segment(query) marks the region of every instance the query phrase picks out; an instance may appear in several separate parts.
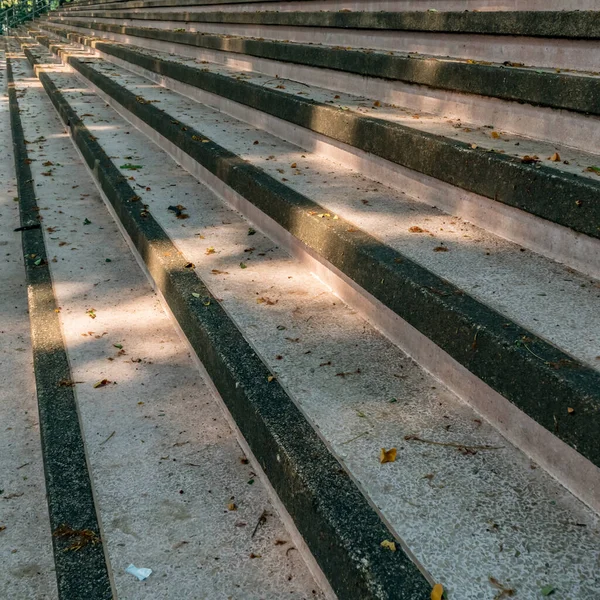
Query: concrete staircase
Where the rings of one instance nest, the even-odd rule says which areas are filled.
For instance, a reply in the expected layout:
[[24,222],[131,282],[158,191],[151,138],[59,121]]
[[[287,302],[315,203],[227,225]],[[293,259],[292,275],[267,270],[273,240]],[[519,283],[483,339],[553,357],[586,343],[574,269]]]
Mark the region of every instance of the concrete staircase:
[[[6,40],[22,225],[43,227],[23,231],[38,397],[51,366],[36,358],[35,276],[44,268],[43,289],[69,310],[39,315],[41,329],[50,316],[65,337],[65,361],[77,372],[69,379],[90,381],[85,365],[103,355],[102,343],[80,338],[91,305],[116,311],[103,326],[112,333],[130,324],[117,311],[134,303],[157,303],[141,273],[148,275],[169,315],[148,316],[136,330],[141,345],[166,326],[181,331],[195,361],[192,377],[219,399],[255,471],[300,552],[296,589],[285,589],[269,568],[260,575],[273,585],[263,596],[253,580],[233,593],[189,577],[181,590],[169,579],[132,590],[120,575],[109,592],[124,598],[315,597],[406,599],[435,598],[441,583],[449,600],[519,598],[596,599],[600,588],[600,347],[600,12],[591,0],[573,3],[504,1],[329,0],[267,1],[131,0],[101,3],[83,0],[51,13]],[[123,552],[112,524],[129,496],[102,498],[116,476],[100,459],[79,459],[98,495],[87,492],[89,526],[109,550],[88,553],[101,582],[109,581]],[[130,397],[152,403],[181,368],[157,344],[146,351],[163,357],[154,383],[131,380]],[[61,442],[45,431],[44,400],[39,405],[52,528],[59,527],[64,484],[53,483],[50,457]],[[200,392],[192,392],[194,402],[170,402],[196,437],[207,425]],[[80,270],[64,242],[65,214],[91,225],[78,228],[87,257]],[[118,391],[113,409],[114,431],[135,429],[135,405],[120,413]],[[59,589],[66,599],[77,580],[62,558],[56,562]],[[115,258],[133,265],[121,273],[119,286],[99,284]],[[101,417],[83,418],[83,448]],[[71,405],[94,403],[77,384]],[[134,552],[159,543],[136,521],[146,540]],[[206,477],[216,477],[218,458],[209,456]],[[94,182],[99,192],[70,192]],[[65,126],[79,155],[64,139]]]

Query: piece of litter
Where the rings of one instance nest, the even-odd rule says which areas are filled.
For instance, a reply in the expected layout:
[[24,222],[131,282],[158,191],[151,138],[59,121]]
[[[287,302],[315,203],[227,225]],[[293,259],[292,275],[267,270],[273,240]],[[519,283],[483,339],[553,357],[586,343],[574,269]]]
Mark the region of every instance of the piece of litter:
[[149,577],[152,573],[152,570],[148,568],[138,568],[131,564],[125,569],[125,573],[126,572],[133,575],[138,578],[138,580],[142,581]]

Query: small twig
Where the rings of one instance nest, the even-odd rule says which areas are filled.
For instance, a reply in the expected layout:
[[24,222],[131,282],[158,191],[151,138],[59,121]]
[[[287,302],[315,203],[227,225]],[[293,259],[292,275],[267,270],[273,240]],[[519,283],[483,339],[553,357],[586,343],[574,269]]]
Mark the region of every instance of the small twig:
[[369,431],[364,431],[364,432],[352,438],[351,439],[341,443],[341,445],[344,445],[356,440],[357,439],[358,439],[369,433]]
[[32,463],[28,462],[23,464],[18,467],[17,466],[17,470],[18,470],[25,467],[26,466],[30,465]]
[[251,536],[251,538],[253,538],[257,532],[260,526],[261,526],[266,522],[267,516],[267,512],[268,511],[264,510],[263,511],[259,518],[257,523]]
[[309,85],[302,82],[297,81],[285,78],[283,78],[277,77],[266,81],[261,85],[263,86],[267,85],[269,83],[277,81],[287,81],[291,82],[295,84],[303,85],[307,87],[311,87]]
[[102,443],[101,441],[99,445],[102,445],[109,441],[115,434],[117,432],[113,431]]
[[428,444],[441,446],[448,447],[452,447],[456,448],[460,450],[474,451],[487,450],[496,450],[504,448],[500,447],[485,445],[478,446],[474,445],[461,444],[453,442],[440,442],[431,440],[423,439],[415,435],[408,435],[404,437],[404,440],[409,441],[415,441]]

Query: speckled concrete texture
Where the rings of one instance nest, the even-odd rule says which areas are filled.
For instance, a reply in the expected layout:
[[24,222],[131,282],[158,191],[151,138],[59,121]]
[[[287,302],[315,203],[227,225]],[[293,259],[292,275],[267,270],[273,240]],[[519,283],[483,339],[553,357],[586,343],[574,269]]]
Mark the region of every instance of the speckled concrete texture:
[[[89,95],[76,77],[51,75],[77,113],[85,116],[86,125],[118,167],[128,161],[143,167],[130,174],[144,203],[229,314],[379,510],[398,537],[436,579],[444,582],[452,597],[468,600],[493,598],[498,592],[489,577],[527,598],[536,598],[544,585],[554,585],[556,598],[589,600],[596,598],[599,537],[597,517],[481,420],[479,416],[442,387],[259,232],[250,233],[250,225],[169,160],[95,96]],[[382,465],[378,461],[380,447],[398,447],[397,461]],[[184,205],[189,218],[180,220],[167,207],[178,203]],[[226,124],[228,132],[231,121],[221,115],[213,120],[214,134]],[[206,114],[190,117],[191,107],[186,116],[192,122],[212,123]],[[267,146],[268,136],[259,135],[259,145]],[[144,99],[153,99],[146,87]],[[244,136],[240,126],[235,135]]]
[[[130,9],[134,12],[150,8],[154,10],[172,11],[174,6],[186,6],[186,10],[211,12],[217,10],[227,12],[276,10],[281,11],[313,11],[318,10],[337,11],[341,10],[364,11],[412,11],[436,9],[444,10],[563,10],[565,6],[562,0],[529,1],[525,0],[431,0],[426,6],[418,0],[286,0],[282,1],[264,0],[246,0],[242,2],[231,2],[231,0],[135,0],[129,1],[115,0],[105,2],[95,1],[74,3],[73,5],[63,5],[55,14],[73,14],[81,11],[96,10],[119,10]],[[569,3],[569,10],[592,10],[598,7],[593,0],[574,0]]]
[[[587,381],[587,390],[563,392],[559,393],[559,389],[555,384],[561,386],[569,380],[570,375],[567,371],[559,372],[555,368],[550,369],[551,363],[539,363],[539,355],[555,351],[547,345],[544,351],[540,351],[540,341],[538,340],[532,354],[530,347],[525,348],[516,363],[510,363],[511,357],[515,355],[515,340],[521,339],[522,335],[532,335],[505,328],[511,327],[497,314],[492,320],[496,319],[496,335],[505,340],[505,345],[499,348],[501,354],[495,354],[484,361],[480,350],[476,353],[479,361],[478,371],[474,371],[486,381],[492,381],[494,386],[503,385],[502,392],[523,408],[540,424],[547,428],[548,436],[552,438],[552,431],[563,440],[576,446],[579,451],[589,458],[595,454],[595,431],[592,424],[594,420],[586,418],[591,405],[585,398],[596,393],[591,381],[598,375],[593,371],[587,371],[585,378],[579,380],[576,375],[572,382],[578,388],[579,382]],[[593,506],[597,505],[598,474],[596,468],[585,460],[574,473],[581,474],[582,479],[573,476],[572,472],[565,470],[563,466],[556,467],[556,460],[548,458],[553,449],[553,441],[544,439],[544,446],[539,452],[540,459],[562,480],[567,481],[572,489]],[[146,123],[167,133],[176,144],[182,144],[186,152],[202,163],[214,170],[212,151],[208,145],[207,152],[203,153],[203,145],[193,142],[193,130],[186,134],[179,133],[180,121],[170,120],[170,125],[165,123],[160,109],[154,109],[153,102],[143,101]],[[486,346],[485,338],[490,322],[482,317],[483,321],[477,321],[474,329],[469,331],[461,344],[459,337],[460,323],[456,329],[451,324],[446,330],[455,348],[461,348],[460,352],[467,353],[461,358],[473,369],[471,361],[473,354],[473,340],[476,339],[478,349]],[[262,184],[261,193],[257,196],[254,192],[252,178],[257,177],[264,181],[263,172],[256,169],[251,175],[248,182],[248,175],[242,175],[242,186],[237,188],[242,193],[250,193],[252,202],[268,213],[273,210],[269,203],[278,203],[282,199],[272,192],[282,185],[274,183],[274,179]],[[391,295],[400,293],[405,284],[390,286],[389,271],[376,271],[373,275],[370,262],[368,268],[357,266],[358,263],[351,266],[350,275],[355,278],[358,284],[364,286],[363,280],[371,278],[366,289],[374,289],[379,286],[383,291],[394,290]],[[292,219],[291,223],[294,227],[293,232],[310,244],[314,241],[310,238],[321,227],[323,231],[332,230],[337,226],[340,231],[345,231],[347,224],[340,220],[335,226],[329,221],[308,216],[301,212],[293,218],[304,225],[301,227],[296,225]],[[113,83],[111,79],[89,68],[87,63],[74,63],[96,81],[101,78],[110,84],[103,83],[115,96],[126,102],[129,109],[135,114],[139,114],[140,100],[132,93]],[[505,413],[498,416],[498,410],[494,410],[492,418],[513,439],[520,445],[523,444],[523,431],[530,431],[527,423],[522,423],[523,415],[512,417]],[[424,320],[420,326],[425,328],[420,331],[432,336],[440,345],[439,331],[431,327],[431,310],[426,310],[420,302],[413,304],[411,310],[407,310],[406,303],[395,302],[396,310],[409,319],[414,319],[415,314],[422,314]],[[346,253],[334,244],[325,244],[317,232],[315,248],[318,252],[325,253],[326,259],[335,260]],[[236,183],[230,183],[236,176],[233,170],[224,164],[218,171],[218,176],[235,188]],[[540,380],[538,372],[535,376],[536,382],[535,387],[531,384],[526,388],[522,385],[524,381],[533,381],[531,372],[522,371],[522,367],[538,369],[549,367]],[[308,208],[310,202],[306,196],[295,196],[294,201]],[[355,252],[356,241],[345,248],[357,261],[360,257]],[[428,290],[432,285],[436,289],[444,288],[448,285],[441,280],[434,284],[425,282]],[[454,310],[460,310],[460,303],[446,313],[447,320],[455,318]],[[475,407],[487,404],[485,400],[477,398],[469,398]],[[290,220],[285,207],[282,214],[284,227],[289,227]],[[245,172],[253,170],[244,163],[239,163],[245,166],[237,172]],[[175,156],[182,156],[178,146],[171,150]],[[361,242],[366,246],[373,246],[374,238]],[[471,314],[479,314],[486,309],[481,306]],[[432,310],[439,318],[439,305]],[[452,296],[454,292],[441,293],[441,296]],[[581,402],[574,397],[582,391]],[[505,427],[504,423],[508,419],[511,423],[510,427]],[[546,360],[564,360],[564,356]],[[323,210],[320,206],[315,205],[310,208]],[[438,369],[438,366],[429,365],[428,368]],[[388,285],[381,287],[384,281],[388,281]],[[547,391],[543,389],[548,385],[552,386]],[[576,407],[569,412],[566,407]],[[173,137],[171,130],[178,130]],[[235,155],[228,155],[229,162]],[[500,358],[509,362],[499,363]],[[487,408],[483,408],[487,415],[489,412]],[[575,414],[579,416],[575,419],[571,418]],[[536,393],[539,400],[534,400]],[[45,54],[43,61],[48,59]],[[356,232],[352,237],[356,239]],[[484,389],[480,393],[487,393]],[[532,360],[533,355],[537,360]],[[529,442],[524,442],[526,447]],[[342,236],[348,236],[343,232]],[[128,93],[130,98],[125,97]]]
[[81,13],[72,17],[48,15],[49,21],[92,30],[107,25],[115,25],[119,27],[149,27],[170,31],[181,29],[185,31],[260,38],[274,40],[292,40],[302,43],[359,48],[398,52],[415,52],[421,54],[494,62],[522,62],[539,67],[597,71],[597,61],[593,52],[594,40],[552,39],[550,44],[548,39],[516,36],[468,35],[457,33],[446,33],[407,31],[386,31],[267,25],[239,24],[229,24],[214,22],[190,23],[180,20],[167,20],[165,15],[156,15],[158,20],[149,20],[130,15],[125,18],[81,16]]
[[[23,57],[12,64],[21,89],[28,89],[22,110],[26,138],[40,141],[30,148],[33,177],[45,190],[40,202],[56,296],[73,374],[85,441],[100,515],[117,592],[120,599],[182,598],[231,599],[323,598],[320,591],[294,547],[261,482],[243,454],[216,401],[200,377],[185,348],[111,218],[38,81],[34,79]],[[142,583],[123,571],[131,563],[154,570],[152,576]],[[93,387],[106,378],[110,383]]]
[[[410,198],[313,153],[308,153],[282,140],[165,89],[106,61],[91,59],[94,68],[164,110],[182,123],[199,127],[204,134],[288,186],[317,201],[332,213],[345,218],[422,265],[591,366],[599,369],[597,341],[600,337],[600,330],[591,329],[599,321],[593,317],[600,308],[600,293],[598,283],[535,254],[524,253],[520,247],[460,220],[416,202]],[[531,154],[548,155],[558,149],[570,159],[571,165],[560,165],[561,169],[572,173],[579,172],[595,158],[517,138],[520,145],[516,155]],[[398,120],[413,118],[392,107],[377,107],[367,99],[344,95],[334,101],[368,115],[375,114]],[[494,146],[489,129],[449,123],[437,126],[449,129],[467,143]],[[258,74],[236,73],[236,78],[253,79],[263,87],[276,87],[282,85]],[[319,101],[333,100],[332,92],[311,88],[311,97]],[[302,85],[285,81],[285,92],[290,94],[308,93]],[[436,121],[423,115],[421,127],[436,128]],[[224,67],[203,65],[202,69],[227,72]],[[441,246],[447,249],[443,254],[432,250]],[[411,233],[410,228],[418,228],[422,233]],[[598,177],[589,172],[585,178]],[[531,312],[532,302],[537,309]]]
[[0,313],[0,379],[3,383],[0,392],[0,561],[0,588],[5,599],[18,599],[55,600],[57,595],[42,459],[35,382],[33,371],[26,288],[20,232],[13,231],[20,225],[10,129],[5,56],[4,50],[0,48],[0,147],[3,151],[0,157],[0,278],[2,282]]

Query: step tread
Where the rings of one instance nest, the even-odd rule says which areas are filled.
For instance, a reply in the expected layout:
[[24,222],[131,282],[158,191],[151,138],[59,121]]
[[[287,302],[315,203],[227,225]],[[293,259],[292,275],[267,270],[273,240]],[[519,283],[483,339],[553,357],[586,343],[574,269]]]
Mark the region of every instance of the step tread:
[[[44,186],[39,200],[55,294],[61,310],[62,329],[76,386],[84,437],[106,544],[119,597],[136,598],[177,596],[185,597],[200,588],[209,597],[243,594],[244,598],[325,598],[297,552],[288,552],[293,543],[267,493],[265,484],[250,465],[239,461],[244,454],[217,401],[190,358],[189,353],[114,222],[42,87],[31,84],[33,74],[25,58],[13,52],[12,62],[31,163],[32,174],[37,187]],[[131,562],[154,571],[143,586],[123,569]],[[254,537],[252,531],[263,510],[270,515]],[[89,95],[78,93],[80,107],[90,109],[93,103]],[[94,383],[105,378],[117,384],[95,390]],[[227,510],[233,496],[237,511]],[[90,320],[89,309],[95,309],[95,318]],[[174,166],[168,177],[178,177]],[[42,166],[50,157],[55,165]]]
[[[530,251],[523,252],[521,247],[373,181],[348,168],[301,149],[274,136],[184,97],[110,62],[81,53],[82,60],[147,101],[152,101],[174,119],[191,126],[201,123],[201,130],[206,136],[255,165],[287,186],[314,200],[332,214],[348,220],[392,248],[538,335],[594,369],[600,370],[599,350],[596,344],[600,336],[600,324],[595,317],[600,309],[600,283]],[[409,230],[416,227],[426,231],[415,234]],[[448,251],[433,251],[444,246]],[[257,75],[257,81],[268,79]],[[221,66],[211,68],[221,72]],[[250,77],[245,72],[238,77]],[[301,91],[307,87],[296,86]]]
[[[540,469],[532,469],[530,461],[498,435],[469,408],[445,390],[400,351],[333,296],[303,268],[259,232],[249,237],[247,223],[157,149],[95,96],[82,95],[80,80],[71,75],[48,72],[78,114],[93,114],[84,121],[117,166],[128,159],[145,166],[133,175],[151,190],[139,188],[142,200],[185,257],[195,264],[198,273],[301,408],[425,568],[463,599],[491,597],[496,593],[488,580],[489,574],[531,596],[539,591],[539,583],[553,574],[553,584],[583,599],[596,592],[593,571],[598,532],[594,515]],[[412,433],[427,439],[502,446],[501,450],[482,451],[464,457],[454,448],[436,447],[402,439]],[[401,459],[385,466],[378,463],[379,448],[398,445]],[[190,219],[179,221],[166,206],[182,198]],[[557,547],[578,547],[577,554],[555,554]],[[476,564],[472,561],[473,538],[479,546]],[[177,191],[170,194],[166,182],[175,182]],[[213,269],[228,271],[229,275],[213,274]],[[275,303],[257,302],[258,297]],[[244,252],[251,244],[255,251]],[[433,480],[424,476],[435,473]]]

